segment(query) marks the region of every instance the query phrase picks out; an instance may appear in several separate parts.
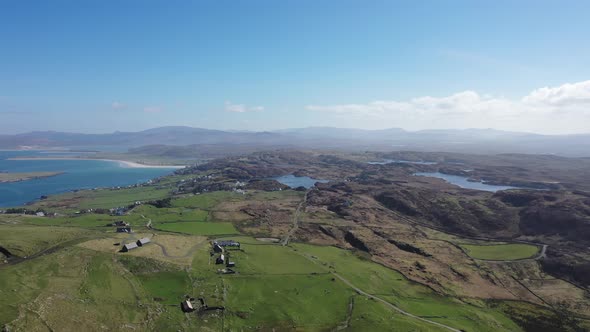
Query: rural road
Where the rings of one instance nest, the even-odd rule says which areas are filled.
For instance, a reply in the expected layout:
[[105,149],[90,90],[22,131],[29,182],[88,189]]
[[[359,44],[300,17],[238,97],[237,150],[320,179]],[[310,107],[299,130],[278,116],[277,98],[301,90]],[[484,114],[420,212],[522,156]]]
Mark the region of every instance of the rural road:
[[200,247],[204,244],[205,244],[209,243],[206,241],[202,243],[199,243],[191,247],[184,255],[178,256],[169,255],[167,251],[165,246],[157,242],[153,241],[152,242],[153,244],[161,248],[162,252],[163,255],[168,258],[186,258],[193,255],[196,251]]
[[302,207],[303,207],[307,200],[308,192],[310,191],[306,191],[306,192],[303,199],[299,204],[294,214],[293,219],[293,227],[290,229],[285,238],[282,242],[282,246],[284,246],[288,245],[290,238],[295,232],[298,228],[299,224],[299,219]]
[[[151,227],[152,223],[152,219],[148,219],[148,223],[147,221],[146,227],[149,229],[153,228]],[[140,215],[143,219],[147,219],[143,214],[141,215]]]
[[390,308],[406,316],[443,328],[456,332],[462,332],[461,330],[433,321],[414,315],[401,309],[387,301],[384,300],[376,296],[367,293],[363,291],[344,278],[340,275],[334,272],[331,273],[339,279],[348,286],[350,287],[358,293],[380,302],[384,304]]
[[[329,272],[359,294],[380,302],[401,314],[409,317],[415,319],[452,331],[457,332],[463,332],[462,330],[454,328],[450,326],[430,320],[420,317],[405,311],[391,303],[374,295],[368,293],[362,290],[340,275],[333,271]],[[318,265],[318,262],[303,253],[295,252],[310,261]]]

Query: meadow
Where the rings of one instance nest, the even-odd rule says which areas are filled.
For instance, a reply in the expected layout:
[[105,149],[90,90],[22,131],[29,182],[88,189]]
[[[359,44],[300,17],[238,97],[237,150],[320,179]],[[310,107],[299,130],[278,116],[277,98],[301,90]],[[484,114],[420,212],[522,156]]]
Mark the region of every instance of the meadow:
[[25,257],[55,246],[68,242],[68,241],[97,235],[94,233],[83,229],[69,228],[20,225],[8,225],[4,224],[0,226],[0,245],[6,248],[14,255],[21,257]]
[[489,260],[513,260],[524,259],[533,257],[538,253],[539,249],[537,246],[526,244],[496,244],[484,245],[463,244],[459,245],[465,250],[468,255],[476,259]]
[[[171,200],[171,207],[159,208],[143,204],[123,216],[90,213],[45,217],[0,215],[0,244],[24,256],[42,252],[36,258],[19,263],[0,265],[0,326],[8,324],[15,330],[67,329],[100,330],[154,330],[163,331],[196,330],[210,331],[291,330],[319,331],[334,330],[357,331],[443,331],[442,327],[405,315],[364,294],[368,293],[416,316],[467,331],[522,331],[508,313],[526,306],[526,312],[540,311],[538,307],[518,302],[498,302],[443,296],[424,286],[406,279],[401,273],[372,261],[369,255],[358,251],[299,243],[282,246],[239,234],[231,221],[211,221],[211,215],[221,204],[225,207],[243,200],[284,200],[290,204],[301,199],[301,193],[290,191],[268,193],[254,192],[244,195],[222,192],[183,196]],[[529,257],[537,252],[536,246],[496,244],[488,246],[461,244],[473,257]],[[241,248],[226,250],[226,256],[236,263],[235,274],[218,274],[223,265],[216,265],[208,241],[219,237],[240,241]],[[209,306],[221,306],[226,309],[183,314],[178,304],[188,296],[204,299]],[[119,252],[120,244],[134,241],[140,237],[151,237],[152,243],[128,253]],[[104,226],[116,220],[123,220],[131,224],[136,234],[116,234],[112,226]],[[104,196],[94,206],[107,206],[111,201]],[[51,247],[57,250],[43,254],[43,250]]]
[[173,232],[196,235],[217,235],[238,234],[232,223],[226,222],[169,222],[167,223],[156,223],[153,227],[158,230]]

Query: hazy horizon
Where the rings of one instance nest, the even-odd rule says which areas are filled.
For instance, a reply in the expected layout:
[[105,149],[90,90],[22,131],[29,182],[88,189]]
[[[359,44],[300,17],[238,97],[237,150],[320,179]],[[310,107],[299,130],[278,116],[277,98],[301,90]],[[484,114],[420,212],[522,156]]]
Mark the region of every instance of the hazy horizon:
[[168,125],[135,130],[122,130],[108,131],[92,132],[70,131],[66,130],[62,131],[49,129],[45,130],[33,130],[18,132],[12,134],[4,133],[0,135],[21,135],[33,133],[39,133],[48,132],[72,134],[85,134],[89,135],[96,134],[100,134],[135,133],[164,128],[186,128],[230,132],[248,132],[252,133],[271,132],[284,132],[311,129],[327,129],[371,131],[401,130],[408,133],[414,133],[434,131],[492,131],[510,133],[515,133],[535,135],[554,136],[585,135],[590,135],[590,129],[586,132],[565,134],[546,134],[527,131],[514,131],[489,128],[429,128],[413,130],[398,127],[394,127],[379,129],[371,129],[348,127],[315,126],[299,127],[283,128],[264,130],[234,129],[220,129],[201,127],[197,127],[178,124],[180,125]]
[[534,1],[477,3],[467,1],[419,3],[339,1],[286,3],[273,1],[229,2],[177,2],[172,6],[166,2],[35,3],[20,1],[0,3],[0,73],[0,133],[9,134],[48,130],[69,132],[106,133],[117,131],[138,131],[161,126],[181,125],[222,130],[262,131],[317,126],[369,129],[403,128],[407,130],[483,128],[544,134],[573,134],[590,132],[590,49],[590,44],[585,42],[590,31],[586,15],[590,10],[590,4],[579,1],[544,2]]

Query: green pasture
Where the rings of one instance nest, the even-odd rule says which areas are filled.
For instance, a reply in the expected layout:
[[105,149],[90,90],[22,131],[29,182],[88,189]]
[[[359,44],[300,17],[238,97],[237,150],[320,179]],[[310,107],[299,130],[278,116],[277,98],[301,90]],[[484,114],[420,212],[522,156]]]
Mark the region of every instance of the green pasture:
[[501,244],[483,245],[461,244],[460,245],[466,252],[470,256],[477,259],[488,260],[514,260],[530,258],[534,256],[538,253],[539,249],[538,246],[526,244]]
[[226,222],[172,222],[170,223],[155,223],[153,227],[159,230],[166,231],[189,234],[194,235],[214,235],[237,234],[238,232],[235,228],[232,223]]

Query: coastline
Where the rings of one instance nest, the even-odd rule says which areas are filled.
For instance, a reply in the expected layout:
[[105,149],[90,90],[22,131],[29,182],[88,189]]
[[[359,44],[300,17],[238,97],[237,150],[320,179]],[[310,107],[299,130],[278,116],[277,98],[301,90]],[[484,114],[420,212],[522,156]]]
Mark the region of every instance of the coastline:
[[109,159],[91,158],[64,157],[63,157],[16,157],[12,158],[8,158],[5,160],[93,160],[113,162],[118,163],[120,167],[127,168],[156,168],[179,169],[184,168],[187,166],[177,165],[148,165],[130,161]]
[[52,177],[64,174],[64,172],[30,172],[28,173],[0,173],[0,184],[6,183],[10,183],[27,181]]

